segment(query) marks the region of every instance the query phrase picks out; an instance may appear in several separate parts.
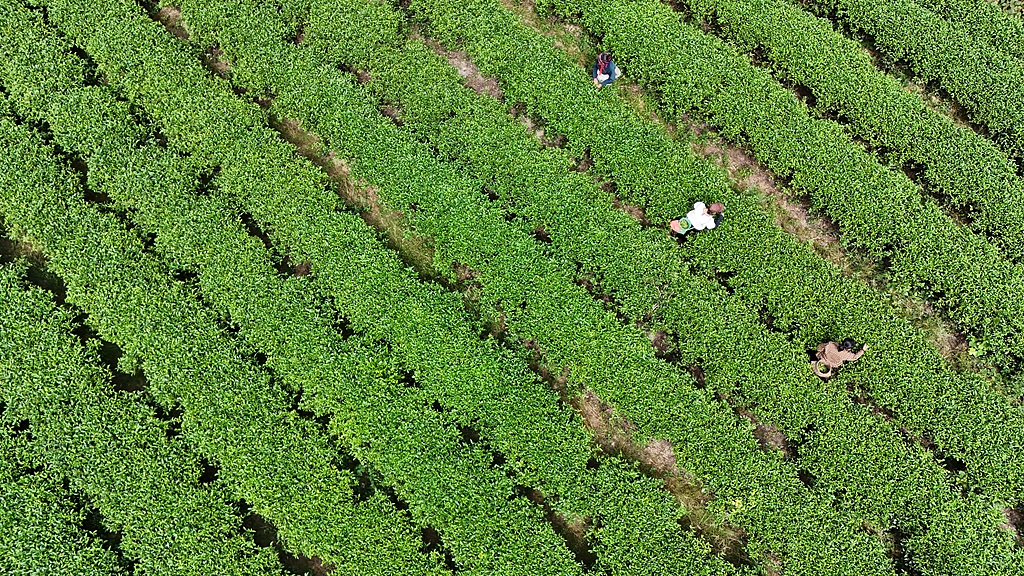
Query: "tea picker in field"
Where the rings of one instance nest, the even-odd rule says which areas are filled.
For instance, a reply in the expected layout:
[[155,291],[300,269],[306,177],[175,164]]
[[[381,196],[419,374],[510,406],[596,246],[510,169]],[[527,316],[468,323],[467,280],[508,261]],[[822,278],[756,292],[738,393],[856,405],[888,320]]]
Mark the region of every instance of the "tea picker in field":
[[597,60],[592,69],[592,78],[595,85],[598,89],[611,84],[621,75],[621,71],[617,67],[611,59],[611,54],[608,52],[604,52],[598,55]]
[[691,230],[698,231],[715,228],[724,218],[724,204],[716,202],[707,207],[703,202],[696,202],[691,210],[684,216],[678,217],[670,222],[670,231],[678,236],[682,236]]
[[833,371],[845,362],[859,359],[869,347],[866,343],[858,353],[853,351],[857,346],[853,339],[848,338],[839,344],[831,341],[825,344],[820,344],[817,349],[817,361],[811,362],[812,369],[816,375],[824,379],[829,379],[833,375]]

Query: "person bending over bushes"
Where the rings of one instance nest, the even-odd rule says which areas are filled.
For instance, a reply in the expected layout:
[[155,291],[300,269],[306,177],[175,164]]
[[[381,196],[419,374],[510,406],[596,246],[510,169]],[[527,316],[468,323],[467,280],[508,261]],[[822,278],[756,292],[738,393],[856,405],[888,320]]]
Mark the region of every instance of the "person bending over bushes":
[[721,222],[724,217],[724,204],[717,202],[713,203],[708,207],[702,202],[696,202],[691,210],[684,216],[678,217],[670,222],[670,229],[673,234],[681,237],[691,230],[696,231],[700,231],[715,228]]
[[610,52],[604,52],[598,55],[596,63],[592,66],[592,78],[595,85],[598,89],[611,84],[621,75],[621,72],[612,60]]
[[850,338],[845,338],[842,343],[829,342],[818,346],[817,355],[818,360],[810,363],[815,374],[824,379],[830,378],[833,374],[833,370],[845,362],[859,359],[869,347],[866,343],[859,352],[852,351],[858,347],[855,341]]

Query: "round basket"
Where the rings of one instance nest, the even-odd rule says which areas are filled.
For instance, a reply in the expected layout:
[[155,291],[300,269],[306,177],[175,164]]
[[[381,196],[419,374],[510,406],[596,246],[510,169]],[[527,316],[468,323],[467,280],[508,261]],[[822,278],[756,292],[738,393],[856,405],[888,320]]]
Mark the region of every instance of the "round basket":
[[820,361],[812,361],[811,365],[813,372],[818,376],[825,379],[830,378],[833,374],[832,367],[825,363]]
[[670,227],[672,231],[678,234],[682,234],[693,228],[692,224],[684,217],[682,217],[677,220],[673,220],[670,224]]

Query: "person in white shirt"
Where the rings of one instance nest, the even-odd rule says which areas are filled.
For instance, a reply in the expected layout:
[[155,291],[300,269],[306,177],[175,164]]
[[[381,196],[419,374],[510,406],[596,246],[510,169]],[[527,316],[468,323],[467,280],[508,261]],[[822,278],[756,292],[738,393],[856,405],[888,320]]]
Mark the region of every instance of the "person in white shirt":
[[718,202],[714,203],[709,207],[702,202],[696,202],[691,210],[683,217],[676,218],[670,222],[670,228],[672,232],[680,236],[691,230],[699,231],[714,228],[723,220],[724,205]]

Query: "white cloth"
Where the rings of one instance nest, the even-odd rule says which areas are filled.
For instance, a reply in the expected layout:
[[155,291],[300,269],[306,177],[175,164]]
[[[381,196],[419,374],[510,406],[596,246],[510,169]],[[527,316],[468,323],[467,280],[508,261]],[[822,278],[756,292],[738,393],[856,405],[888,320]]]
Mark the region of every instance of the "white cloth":
[[608,74],[599,74],[597,75],[597,79],[600,83],[601,82],[607,81],[610,77],[610,75]]
[[691,224],[695,230],[711,229],[715,227],[714,217],[705,212],[707,206],[702,202],[696,202],[693,209],[686,214],[686,218]]

